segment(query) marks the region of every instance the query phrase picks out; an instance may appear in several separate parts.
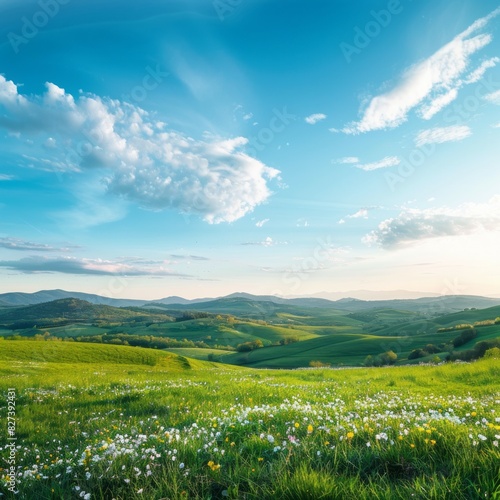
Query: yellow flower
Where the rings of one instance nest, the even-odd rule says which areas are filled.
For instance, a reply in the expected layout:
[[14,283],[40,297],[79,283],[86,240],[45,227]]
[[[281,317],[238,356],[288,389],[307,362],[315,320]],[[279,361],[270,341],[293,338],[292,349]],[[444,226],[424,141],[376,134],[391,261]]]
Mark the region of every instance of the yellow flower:
[[415,444],[411,443],[410,446],[411,448],[415,448]]
[[429,429],[427,429],[426,432],[427,434],[431,434],[431,430]]
[[401,440],[399,441],[403,440],[403,436],[401,435],[399,435],[398,438],[398,440]]
[[313,431],[313,427],[310,423],[307,428],[307,432],[310,433],[314,432]]
[[294,425],[295,428],[299,428],[300,425],[297,421]]
[[262,462],[264,459],[265,458],[259,457],[258,460],[260,462]]
[[476,417],[477,413],[478,412],[474,411],[472,413],[471,411],[471,416],[474,417]]
[[430,441],[431,445],[435,446],[434,445],[436,444],[436,440],[432,440]]
[[331,443],[329,441],[325,441],[324,445],[327,446]]
[[347,433],[347,437],[348,439],[352,439],[354,436],[354,432],[351,431]]
[[236,446],[235,445],[235,442],[231,442],[230,445],[232,447]]

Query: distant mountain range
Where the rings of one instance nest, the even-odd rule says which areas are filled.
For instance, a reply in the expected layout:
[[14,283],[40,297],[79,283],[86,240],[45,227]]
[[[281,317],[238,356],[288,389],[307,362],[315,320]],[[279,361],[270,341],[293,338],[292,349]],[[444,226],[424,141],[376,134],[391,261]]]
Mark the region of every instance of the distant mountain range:
[[33,293],[26,293],[16,292],[0,294],[0,307],[18,307],[43,303],[61,299],[72,298],[88,301],[92,304],[120,307],[156,307],[183,310],[194,310],[210,312],[218,312],[237,313],[244,309],[266,309],[274,303],[284,306],[293,306],[309,308],[329,308],[352,312],[362,311],[372,309],[394,309],[433,314],[460,311],[466,308],[484,308],[500,305],[500,298],[494,298],[466,295],[456,295],[416,298],[372,300],[363,300],[355,298],[344,298],[334,301],[317,297],[307,297],[287,298],[265,295],[254,295],[246,293],[234,293],[224,297],[214,298],[203,298],[191,300],[176,296],[172,296],[154,301],[109,298],[93,294],[60,290],[44,290]]

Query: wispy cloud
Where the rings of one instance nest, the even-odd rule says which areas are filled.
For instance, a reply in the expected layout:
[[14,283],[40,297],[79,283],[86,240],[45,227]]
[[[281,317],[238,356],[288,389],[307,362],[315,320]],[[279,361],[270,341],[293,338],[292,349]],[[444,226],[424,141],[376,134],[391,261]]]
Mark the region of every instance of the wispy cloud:
[[412,66],[403,73],[398,84],[390,91],[379,95],[371,99],[360,121],[351,123],[344,128],[343,132],[353,134],[397,127],[406,121],[409,113],[412,109],[416,108],[418,114],[424,119],[429,119],[437,112],[456,98],[457,90],[465,84],[472,83],[482,76],[487,69],[499,62],[494,58],[483,64],[469,74],[468,78],[463,79],[464,73],[469,70],[472,55],[492,42],[492,36],[487,33],[478,33],[486,27],[490,20],[500,14],[500,6],[488,15],[477,20],[465,30],[431,56],[423,61]]
[[327,115],[326,115],[322,113],[314,113],[316,114],[312,114],[306,117],[305,118],[306,123],[313,125],[327,118]]
[[500,90],[497,90],[497,91],[490,93],[484,96],[484,100],[485,99],[492,103],[496,105],[500,105]]
[[[107,192],[151,209],[174,209],[183,213],[197,214],[210,223],[231,222],[240,218],[268,199],[271,194],[267,181],[279,177],[279,171],[246,154],[244,148],[248,141],[244,136],[227,139],[210,136],[197,140],[172,130],[167,130],[165,124],[141,108],[128,103],[83,93],[76,98],[53,83],[46,83],[46,92],[40,96],[26,96],[19,93],[17,85],[0,75],[0,105],[3,109],[0,118],[0,127],[25,140],[29,150],[25,154],[31,157],[30,164],[36,167],[60,171],[87,172],[102,168],[106,173],[101,177]],[[50,138],[51,148],[44,146]]]
[[0,247],[5,248],[10,250],[27,251],[52,252],[67,252],[72,250],[76,247],[67,247],[61,248],[55,247],[45,244],[28,241],[16,238],[8,237],[0,237]]
[[242,243],[242,245],[249,246],[260,246],[269,247],[277,245],[285,245],[288,243],[286,242],[281,242],[273,240],[273,238],[268,236],[264,240],[257,242],[248,242]]
[[353,219],[360,218],[368,218],[368,214],[369,214],[368,210],[365,208],[363,208],[352,214],[347,216],[347,218]]
[[307,219],[303,218],[298,218],[296,222],[296,227],[308,227],[309,225],[309,223]]
[[206,257],[203,256],[191,255],[172,254],[169,256],[171,259],[180,260],[184,260],[203,261],[209,261],[210,259]]
[[480,66],[474,70],[466,77],[465,82],[467,84],[475,83],[479,81],[484,75],[487,69],[495,67],[500,61],[500,57],[494,57],[482,62]]
[[259,221],[258,221],[255,223],[256,227],[262,227],[268,222],[269,222],[270,219],[267,218]]
[[379,224],[378,228],[365,236],[362,241],[367,244],[380,246],[385,249],[394,249],[410,245],[422,240],[439,237],[468,235],[483,231],[500,231],[500,196],[496,196],[485,203],[466,203],[454,209],[447,207],[428,209],[408,209],[401,212],[397,217],[384,220]]
[[382,159],[378,161],[369,163],[353,165],[357,168],[361,169],[365,171],[371,171],[375,170],[399,165],[400,159],[396,156],[387,156]]
[[139,265],[122,261],[68,257],[67,256],[51,258],[33,256],[17,260],[5,261],[0,261],[0,266],[11,270],[29,274],[38,273],[57,273],[77,275],[99,275],[148,276],[167,276],[188,277],[189,275],[173,272],[167,268],[167,263],[155,263],[147,265]]
[[0,182],[3,181],[9,181],[14,179],[14,176],[5,174],[0,174]]
[[465,125],[456,126],[442,127],[437,127],[421,131],[417,136],[414,143],[418,146],[422,146],[428,144],[460,141],[468,137],[472,134],[471,129]]
[[344,157],[336,160],[332,160],[332,163],[337,164],[350,164],[359,163],[360,161],[358,157],[351,156],[349,157]]

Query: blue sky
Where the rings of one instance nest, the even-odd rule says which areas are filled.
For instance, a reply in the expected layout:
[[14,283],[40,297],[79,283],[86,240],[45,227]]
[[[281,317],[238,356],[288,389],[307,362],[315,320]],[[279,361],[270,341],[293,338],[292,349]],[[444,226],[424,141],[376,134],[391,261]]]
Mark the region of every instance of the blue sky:
[[155,298],[177,295],[194,298],[244,291],[261,294],[341,296],[353,290],[426,292],[436,294],[476,294],[500,296],[497,280],[500,219],[500,5],[498,0],[417,1],[223,0],[141,1],[18,0],[2,2],[0,41],[0,292],[62,288],[119,297]]

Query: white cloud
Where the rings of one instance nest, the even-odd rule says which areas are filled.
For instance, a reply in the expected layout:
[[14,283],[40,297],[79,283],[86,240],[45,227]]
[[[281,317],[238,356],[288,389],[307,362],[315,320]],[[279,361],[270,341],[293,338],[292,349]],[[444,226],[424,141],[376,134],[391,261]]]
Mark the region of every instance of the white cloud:
[[368,210],[364,208],[363,208],[352,214],[347,216],[347,218],[353,219],[360,218],[368,218]]
[[472,132],[468,126],[464,125],[459,126],[437,127],[421,131],[417,136],[414,143],[419,147],[428,144],[460,141],[470,136]]
[[485,99],[494,104],[499,105],[500,105],[500,90],[498,90],[496,91],[491,93],[484,96],[484,100]]
[[[279,171],[245,154],[244,147],[248,140],[243,137],[228,139],[209,137],[198,140],[168,129],[151,114],[132,104],[83,93],[76,99],[52,83],[46,83],[47,91],[41,96],[23,96],[19,94],[17,86],[0,75],[0,126],[32,142],[31,163],[45,169],[81,172],[100,169],[107,191],[147,208],[162,209],[172,208],[184,213],[198,214],[209,223],[232,222],[242,217],[271,196],[267,181],[279,177]],[[51,149],[44,146],[50,138]]]
[[129,262],[122,260],[111,261],[113,260],[92,259],[62,256],[53,258],[41,257],[29,257],[13,261],[0,261],[0,267],[29,274],[34,273],[58,273],[78,275],[111,275],[134,276],[169,276],[188,277],[188,275],[178,273],[171,271],[168,267],[168,262],[143,262],[135,263],[133,259]]
[[500,122],[497,123],[492,125],[493,128],[500,128]]
[[279,241],[275,241],[272,237],[268,236],[264,240],[257,242],[248,242],[242,243],[242,245],[247,246],[260,246],[269,247],[277,245],[285,245],[288,243],[285,241],[281,242]]
[[489,44],[492,40],[492,35],[485,33],[472,36],[484,28],[490,20],[500,14],[500,7],[488,15],[475,21],[472,25],[428,58],[412,66],[403,73],[398,84],[390,91],[372,98],[360,121],[351,123],[344,128],[343,132],[353,134],[396,127],[405,122],[410,111],[419,106],[418,113],[424,118],[429,118],[456,97],[454,90],[467,83],[471,83],[492,64],[480,66],[476,74],[472,73],[466,81],[462,80],[462,75],[469,69],[471,56]]
[[256,222],[256,227],[262,227],[268,222],[269,222],[270,219],[267,218]]
[[14,176],[5,174],[0,174],[0,181],[9,181],[14,179]]
[[466,77],[465,82],[467,84],[475,83],[479,81],[483,77],[486,70],[495,67],[498,62],[500,62],[500,58],[494,57],[487,60],[483,61],[479,67],[474,70]]
[[396,156],[387,156],[381,160],[374,162],[363,164],[356,164],[355,167],[361,169],[365,171],[371,171],[375,170],[394,166],[399,165],[400,159]]
[[306,123],[313,125],[322,120],[326,119],[327,116],[325,114],[321,113],[316,113],[310,115],[305,118]]
[[17,238],[7,237],[0,237],[0,248],[5,248],[9,250],[28,251],[55,252],[53,251],[66,252],[71,251],[71,249],[76,247],[71,247],[58,248],[45,244],[28,241]]
[[485,203],[466,203],[454,209],[447,207],[428,209],[407,209],[401,212],[397,217],[384,220],[379,224],[378,228],[365,236],[362,241],[367,244],[374,244],[386,249],[392,249],[410,245],[422,240],[450,236],[463,236],[485,231],[500,231],[500,194]]
[[458,94],[458,91],[455,87],[446,93],[442,94],[434,99],[428,104],[423,105],[420,110],[421,117],[426,120],[429,120],[443,108],[445,107],[457,98]]
[[359,163],[359,159],[360,158],[351,156],[352,157],[344,157],[336,160],[332,160],[332,163],[339,164],[350,164]]
[[244,114],[243,119],[244,120],[249,120],[253,117],[253,113],[249,112],[251,113],[248,113]]
[[296,227],[309,227],[309,223],[307,219],[303,218],[298,218],[296,222]]

